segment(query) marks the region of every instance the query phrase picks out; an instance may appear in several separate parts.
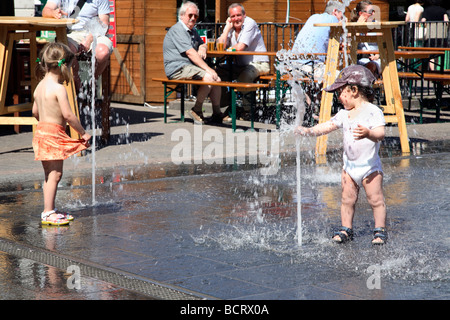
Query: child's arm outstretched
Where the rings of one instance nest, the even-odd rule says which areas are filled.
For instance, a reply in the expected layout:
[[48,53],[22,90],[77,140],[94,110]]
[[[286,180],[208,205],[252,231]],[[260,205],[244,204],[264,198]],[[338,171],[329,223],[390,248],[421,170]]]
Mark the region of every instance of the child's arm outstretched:
[[297,134],[304,136],[318,136],[325,135],[333,131],[338,129],[338,128],[335,123],[334,123],[330,121],[326,121],[326,122],[319,124],[318,124],[313,127],[309,128],[301,126],[298,126],[298,127],[294,129],[294,133]]
[[72,111],[70,107],[66,90],[64,86],[60,86],[57,91],[56,94],[61,110],[62,116],[72,128],[78,132],[83,140],[87,143],[91,139],[91,135],[86,132],[82,126],[78,119]]

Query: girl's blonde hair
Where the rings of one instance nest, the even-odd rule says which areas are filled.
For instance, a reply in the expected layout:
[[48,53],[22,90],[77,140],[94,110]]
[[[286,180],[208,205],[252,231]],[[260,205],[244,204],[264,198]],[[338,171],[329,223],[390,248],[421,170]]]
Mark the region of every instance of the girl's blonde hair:
[[68,83],[72,80],[72,74],[69,66],[75,57],[74,53],[70,49],[67,45],[57,42],[52,42],[45,45],[43,49],[40,52],[36,69],[36,76],[39,81],[45,76],[45,74],[51,70],[60,72],[60,81]]

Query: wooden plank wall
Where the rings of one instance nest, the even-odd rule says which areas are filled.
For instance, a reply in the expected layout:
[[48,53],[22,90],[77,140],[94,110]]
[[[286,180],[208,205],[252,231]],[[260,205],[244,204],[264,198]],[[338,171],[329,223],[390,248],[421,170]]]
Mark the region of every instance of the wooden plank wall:
[[143,102],[145,90],[145,82],[141,78],[141,70],[145,63],[145,57],[139,43],[145,41],[144,36],[144,0],[115,0],[116,12],[115,16],[116,22],[117,46],[110,59],[111,70],[110,88],[112,95],[111,100],[115,101],[136,103],[134,102]]
[[[145,95],[142,101],[163,101],[163,89],[161,85],[150,80],[154,77],[165,76],[163,64],[162,46],[166,28],[176,23],[176,0],[116,0],[116,16],[117,34],[119,41],[116,52],[111,55],[111,89],[113,101],[141,103],[141,98],[136,98],[136,93]],[[145,44],[143,52],[139,49],[143,40]],[[140,86],[145,83],[145,88]]]
[[145,51],[146,59],[146,64],[145,68],[146,72],[146,101],[152,101],[163,102],[163,86],[159,83],[150,80],[154,77],[165,77],[163,61],[163,41],[166,34],[166,28],[174,25],[177,21],[176,15],[177,9],[177,0],[146,0],[145,15],[145,29],[146,47]]

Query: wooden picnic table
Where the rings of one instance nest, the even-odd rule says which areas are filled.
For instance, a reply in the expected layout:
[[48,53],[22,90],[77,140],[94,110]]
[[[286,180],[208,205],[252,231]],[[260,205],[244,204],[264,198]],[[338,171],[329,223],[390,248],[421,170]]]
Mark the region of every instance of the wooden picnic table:
[[426,50],[414,51],[408,51],[398,50],[394,52],[396,58],[399,59],[401,58],[406,59],[429,59],[434,56],[438,53],[439,54],[437,51]]
[[211,51],[207,51],[207,55],[211,57],[231,56],[250,55],[259,55],[276,56],[278,52],[268,52],[270,51],[265,52],[245,51],[231,51],[223,50],[221,51],[215,50]]
[[227,63],[230,73],[230,79],[232,76],[232,58],[238,56],[247,56],[256,55],[274,57],[277,55],[277,52],[269,52],[241,51],[233,51],[223,50],[221,51],[217,50],[213,50],[211,51],[207,51],[207,56],[210,58],[224,58],[228,60]]
[[[429,57],[419,57],[416,59],[420,59],[410,64],[404,64],[405,70],[399,72],[399,77],[410,81],[410,87],[412,81],[416,80],[420,81],[420,96],[419,100],[420,104],[420,114],[419,123],[423,123],[424,96],[423,92],[424,88],[424,80],[434,82],[434,86],[436,99],[435,107],[436,111],[436,121],[440,122],[440,114],[441,104],[444,88],[444,86],[450,84],[450,74],[448,70],[444,70],[443,63],[441,65],[440,63],[441,69],[436,71],[430,70],[423,66],[428,66],[430,60],[437,57],[442,58],[445,56],[446,52],[450,52],[450,48],[417,47],[401,47],[398,48],[405,51],[402,52],[409,52],[413,58],[415,54],[420,55],[420,53],[429,53]],[[411,104],[411,94],[409,97],[409,104]],[[439,65],[439,63],[434,64]]]
[[[206,52],[209,58],[219,58],[219,60],[214,63],[215,67],[220,67],[220,63],[221,59],[226,59],[227,63],[226,64],[226,68],[228,68],[229,76],[230,81],[235,80],[233,77],[233,63],[232,58],[239,56],[251,56],[256,55],[261,56],[276,57],[277,52],[271,51],[262,52],[250,51],[240,50],[242,51],[234,50],[235,51],[227,50],[211,50]],[[276,118],[276,125],[278,129],[280,120],[280,111],[277,105]],[[233,90],[230,91],[230,98],[233,104],[234,96]],[[259,88],[264,89],[268,87],[268,86],[261,84]],[[244,88],[240,89],[243,91],[249,91]],[[252,129],[253,127],[253,115],[252,117]],[[252,99],[256,99],[254,95]],[[252,108],[253,111],[253,105]]]
[[440,51],[450,51],[450,48],[446,47],[413,47],[403,46],[399,46],[398,48],[399,50],[416,51],[435,51],[433,52]]
[[[414,50],[410,51],[402,50],[395,50],[394,53],[396,59],[404,66],[408,68],[409,66],[405,65],[401,60],[411,60],[415,59],[420,60],[420,65],[424,60],[428,61],[433,58],[444,55],[443,51],[435,50]],[[379,54],[379,50],[371,50],[367,51],[361,50],[357,50],[357,54]],[[413,72],[417,71],[415,67]]]
[[[66,29],[69,24],[75,24],[79,20],[71,19],[59,19],[36,17],[22,17],[0,16],[0,125],[33,125],[37,124],[37,120],[33,117],[6,117],[2,115],[12,114],[16,112],[28,111],[32,109],[32,95],[30,102],[8,106],[5,102],[11,65],[13,59],[12,55],[14,42],[21,40],[29,40],[30,44],[30,57],[31,83],[31,92],[33,92],[37,85],[37,81],[33,74],[36,67],[37,51],[36,31],[55,31],[57,40],[68,45]],[[66,85],[70,105],[75,115],[79,118],[78,107],[77,109],[75,87],[73,81]],[[74,138],[79,138],[79,134],[70,127],[70,135]]]
[[[200,80],[187,79],[173,80],[165,78],[153,78],[152,81],[161,82],[164,86],[164,122],[167,123],[167,99],[172,93],[177,91],[177,87],[181,85],[181,100],[180,113],[181,121],[184,122],[184,85],[205,85],[223,87],[228,87],[232,88],[231,93],[231,104],[232,112],[231,116],[232,120],[232,129],[234,133],[236,130],[236,101],[235,90],[245,90],[254,91],[261,88],[267,88],[268,84],[253,83],[231,82],[227,81],[213,82],[208,82]],[[254,129],[254,120],[252,115],[251,122],[251,129]],[[168,87],[170,86],[176,86],[174,87]]]

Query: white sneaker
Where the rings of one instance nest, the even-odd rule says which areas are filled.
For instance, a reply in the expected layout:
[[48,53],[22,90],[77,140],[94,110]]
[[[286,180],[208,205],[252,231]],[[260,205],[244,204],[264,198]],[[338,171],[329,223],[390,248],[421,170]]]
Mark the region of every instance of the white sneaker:
[[192,108],[189,112],[190,117],[193,119],[194,123],[194,124],[201,125],[202,125],[204,121],[203,120],[202,114],[198,115],[200,114],[196,113]]

